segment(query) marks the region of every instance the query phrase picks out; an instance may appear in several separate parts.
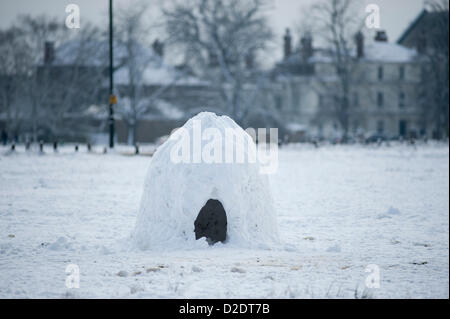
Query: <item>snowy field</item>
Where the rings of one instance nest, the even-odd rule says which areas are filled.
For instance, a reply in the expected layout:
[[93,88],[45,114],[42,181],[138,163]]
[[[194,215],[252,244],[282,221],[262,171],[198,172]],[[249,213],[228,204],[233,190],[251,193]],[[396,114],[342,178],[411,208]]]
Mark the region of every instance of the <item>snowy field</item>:
[[[449,144],[414,146],[409,145],[375,146],[326,146],[316,149],[308,145],[291,145],[280,150],[278,173],[270,177],[282,244],[279,248],[268,250],[251,250],[231,248],[224,244],[185,251],[140,251],[129,248],[129,237],[135,223],[145,176],[151,156],[125,156],[121,154],[86,154],[84,148],[75,154],[69,145],[55,155],[49,148],[44,156],[34,152],[27,154],[20,146],[15,154],[8,154],[7,148],[0,148],[0,298],[361,298],[449,298]],[[80,288],[66,289],[66,266],[74,263],[80,268]],[[366,267],[371,264],[379,266],[380,288],[365,289]],[[177,196],[177,189],[173,189],[173,196]]]

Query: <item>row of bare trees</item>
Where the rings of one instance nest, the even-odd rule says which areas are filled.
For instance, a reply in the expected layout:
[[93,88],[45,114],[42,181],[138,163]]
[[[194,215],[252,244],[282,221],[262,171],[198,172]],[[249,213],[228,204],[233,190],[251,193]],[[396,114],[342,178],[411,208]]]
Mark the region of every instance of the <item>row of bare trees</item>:
[[[116,51],[115,70],[121,70],[127,81],[118,92],[120,96],[117,113],[127,123],[129,130],[129,142],[134,144],[136,127],[139,120],[154,109],[154,103],[185,74],[178,72],[171,82],[161,84],[157,90],[147,90],[146,85],[146,68],[155,61],[155,56],[150,53],[152,30],[158,29],[159,35],[170,48],[172,58],[194,72],[195,76],[207,82],[220,98],[222,111],[245,126],[255,114],[275,118],[277,113],[273,106],[272,84],[266,72],[262,71],[261,63],[270,53],[274,35],[267,19],[267,14],[271,8],[270,0],[174,0],[151,4],[153,10],[157,4],[161,14],[157,25],[149,22],[149,5],[141,1],[119,8],[115,20],[115,43]],[[98,47],[98,43],[106,43],[106,32],[85,24],[76,32],[68,29],[56,19],[43,16],[33,17],[25,16],[19,18],[13,26],[0,32],[0,88],[1,113],[6,115],[7,129],[15,135],[24,130],[30,132],[35,141],[43,131],[55,136],[89,130],[74,115],[81,114],[93,103],[104,103],[103,91],[107,61],[107,45]],[[334,80],[318,79],[322,90],[335,97],[331,109],[320,113],[334,118],[340,125],[345,140],[349,133],[351,118],[355,113],[352,107],[352,94],[360,83],[357,60],[354,54],[354,35],[361,30],[364,18],[354,12],[355,0],[327,0],[316,2],[308,12],[308,18],[303,21],[307,32],[313,32],[321,38],[331,58]],[[447,69],[448,63],[448,41],[429,54],[431,80],[427,81],[427,101],[433,100],[433,115],[440,130],[445,126],[448,134],[448,73]],[[46,41],[53,41],[58,48],[67,48],[62,59],[68,59],[73,68],[60,80],[57,68],[47,68],[43,55]],[[447,7],[434,9],[448,11],[448,0],[434,0],[447,3]],[[80,66],[95,66],[88,72]],[[441,26],[436,29],[448,29],[448,18],[446,28]]]
[[[43,136],[69,136],[79,129],[77,121],[69,120],[71,114],[78,115],[89,105],[85,103],[98,94],[100,87],[91,83],[98,83],[102,76],[100,72],[87,71],[82,67],[95,52],[96,48],[89,45],[102,36],[97,28],[87,25],[78,35],[71,34],[69,30],[55,18],[42,15],[37,17],[27,16],[20,16],[12,26],[5,30],[0,30],[0,87],[1,109],[2,114],[6,115],[5,122],[6,129],[12,137],[16,137],[25,135],[34,141]],[[64,60],[46,61],[55,58],[53,51],[49,44],[61,45],[69,42]],[[66,65],[66,61],[72,66],[63,72],[55,65]],[[50,56],[45,57],[45,49]]]
[[[6,114],[6,129],[13,135],[19,135],[24,132],[35,141],[42,135],[53,136],[69,135],[89,129],[75,119],[94,103],[100,103],[98,96],[104,93],[107,56],[106,46],[97,44],[106,42],[106,32],[86,24],[75,32],[65,27],[58,19],[45,16],[22,16],[9,28],[0,32],[0,82],[1,112]],[[176,1],[162,4],[162,32],[166,34],[166,45],[171,46],[184,66],[195,71],[195,75],[211,85],[211,90],[216,90],[222,101],[224,112],[241,122],[256,108],[252,108],[260,91],[268,86],[268,82],[258,66],[258,60],[265,52],[273,36],[265,15],[269,4],[264,0],[200,0]],[[147,66],[155,61],[155,55],[149,54],[151,43],[148,35],[156,25],[148,23],[149,12],[147,3],[139,1],[131,5],[117,9],[115,20],[115,45],[116,49],[115,70],[121,69],[128,82],[118,93],[121,97],[116,112],[127,122],[129,129],[129,143],[135,143],[135,131],[138,120],[151,110],[156,100],[184,75],[179,71],[171,83],[166,83],[150,94],[145,88],[144,74]],[[47,64],[44,57],[45,46],[48,41],[53,42],[58,50],[57,60]],[[64,72],[59,72],[59,63],[66,66]]]

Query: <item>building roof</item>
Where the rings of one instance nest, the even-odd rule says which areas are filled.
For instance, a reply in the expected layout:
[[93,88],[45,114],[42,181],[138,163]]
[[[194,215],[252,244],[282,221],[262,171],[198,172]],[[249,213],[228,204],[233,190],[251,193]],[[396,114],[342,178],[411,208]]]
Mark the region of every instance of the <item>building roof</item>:
[[446,46],[448,51],[448,29],[449,19],[448,10],[438,11],[431,11],[423,10],[409,26],[396,42],[399,44],[410,47],[421,47],[421,49],[425,49],[425,47],[444,51]]
[[413,29],[417,26],[420,22],[428,13],[428,11],[424,9],[421,12],[413,21],[408,27],[402,34],[396,42],[399,44],[403,44],[402,43]]
[[[152,48],[146,48],[139,45],[136,47],[137,53],[137,59],[136,63],[141,66],[145,66],[143,73],[143,84],[148,85],[205,85],[206,83],[193,75],[189,75],[173,66],[166,63]],[[79,65],[95,67],[107,67],[109,64],[109,43],[102,41],[95,41],[91,40],[82,42],[78,40],[73,40],[63,43],[55,49],[55,58],[51,65],[58,66],[62,66]],[[114,73],[114,79],[116,84],[121,85],[127,85],[129,82],[128,70],[125,66],[127,57],[126,48],[116,44],[114,48],[114,64],[117,69]]]
[[[142,77],[143,77],[142,82],[146,85],[204,85],[205,82],[191,75],[184,74],[182,71],[178,70],[174,67],[163,62],[159,56],[157,57],[153,57],[147,65],[143,72]],[[129,75],[127,67],[121,67],[114,73],[115,83],[118,84],[127,85],[129,82]]]
[[[402,45],[396,43],[371,41],[373,42],[366,43],[364,49],[364,55],[361,61],[372,62],[397,63],[403,63],[410,62],[417,58],[418,55],[415,49],[408,48]],[[314,51],[314,55],[307,62],[320,62],[327,63],[332,62],[332,53],[328,50],[319,49]],[[356,50],[352,50],[351,56],[356,57]]]
[[364,52],[364,59],[374,62],[394,62],[401,63],[410,62],[414,60],[417,56],[417,51],[403,46],[396,43],[382,42],[373,42],[366,45]]

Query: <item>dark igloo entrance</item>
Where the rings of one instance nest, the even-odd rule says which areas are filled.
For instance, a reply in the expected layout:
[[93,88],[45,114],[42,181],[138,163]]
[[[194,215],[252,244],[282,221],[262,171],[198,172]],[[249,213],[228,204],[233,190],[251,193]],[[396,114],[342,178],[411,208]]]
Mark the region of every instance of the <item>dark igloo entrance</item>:
[[227,220],[226,213],[222,204],[220,201],[213,199],[209,199],[205,205],[201,209],[194,223],[196,239],[206,237],[208,243],[211,245],[219,241],[224,242],[226,239],[227,224]]

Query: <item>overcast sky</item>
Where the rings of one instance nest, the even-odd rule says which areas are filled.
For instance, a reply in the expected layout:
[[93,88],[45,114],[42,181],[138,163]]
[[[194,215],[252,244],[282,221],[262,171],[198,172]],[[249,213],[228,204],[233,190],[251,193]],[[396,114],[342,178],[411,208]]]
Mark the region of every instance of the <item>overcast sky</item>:
[[[106,19],[108,0],[41,0],[37,1],[23,0],[0,0],[0,27],[4,28],[10,25],[18,14],[30,14],[34,15],[45,13],[56,16],[60,16],[63,24],[66,16],[65,7],[71,3],[78,4],[81,12],[81,28],[84,21],[88,20],[99,24],[107,21]],[[365,4],[377,4],[380,8],[381,28],[387,30],[389,41],[396,41],[401,34],[413,19],[419,14],[423,7],[423,0],[361,0],[361,6],[363,11]],[[273,9],[270,13],[271,22],[278,37],[281,48],[282,40],[282,36],[286,27],[290,27],[294,29],[297,24],[300,17],[301,8],[318,1],[316,0],[273,0]],[[133,1],[121,0],[113,0],[118,5],[125,5]],[[276,55],[281,56],[281,49]]]

